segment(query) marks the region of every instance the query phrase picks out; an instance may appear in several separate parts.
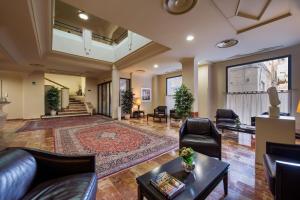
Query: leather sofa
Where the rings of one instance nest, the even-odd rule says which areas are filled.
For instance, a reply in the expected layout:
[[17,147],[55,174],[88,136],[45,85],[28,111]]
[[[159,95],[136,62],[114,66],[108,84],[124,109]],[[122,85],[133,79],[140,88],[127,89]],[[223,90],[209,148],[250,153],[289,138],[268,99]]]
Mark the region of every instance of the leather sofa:
[[235,120],[240,117],[232,110],[230,109],[217,109],[216,114],[216,121],[217,125],[219,123],[226,123],[235,124]]
[[266,145],[266,153],[263,157],[263,162],[267,179],[269,186],[270,190],[274,196],[276,200],[299,200],[300,198],[299,188],[300,182],[300,145],[282,144],[267,142]]
[[180,129],[179,132],[179,138],[180,148],[185,147],[190,147],[197,152],[213,157],[215,157],[221,160],[221,135],[213,123],[209,119],[205,118],[188,118],[183,124]]
[[0,152],[0,200],[12,200],[53,199],[65,200],[68,199],[93,200],[96,198],[97,182],[97,178],[95,172],[95,156],[65,156],[27,148],[8,148]]

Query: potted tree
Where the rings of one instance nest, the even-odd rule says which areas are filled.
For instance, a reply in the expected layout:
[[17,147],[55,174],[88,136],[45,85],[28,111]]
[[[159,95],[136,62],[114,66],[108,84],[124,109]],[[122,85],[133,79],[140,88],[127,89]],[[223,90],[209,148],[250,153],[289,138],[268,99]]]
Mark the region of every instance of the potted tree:
[[132,91],[131,90],[127,90],[122,93],[122,103],[121,101],[122,110],[125,114],[125,119],[130,119],[130,115],[132,110],[133,104],[134,95]]
[[46,99],[48,104],[48,108],[49,106],[51,116],[55,116],[58,108],[59,102],[59,90],[57,88],[53,87],[50,89],[49,89],[46,95]]
[[194,99],[193,95],[190,91],[185,85],[181,85],[181,87],[176,90],[174,98],[175,100],[175,109],[176,115],[181,119],[177,122],[180,124],[178,124],[180,127],[181,122],[191,115],[192,105],[194,101]]

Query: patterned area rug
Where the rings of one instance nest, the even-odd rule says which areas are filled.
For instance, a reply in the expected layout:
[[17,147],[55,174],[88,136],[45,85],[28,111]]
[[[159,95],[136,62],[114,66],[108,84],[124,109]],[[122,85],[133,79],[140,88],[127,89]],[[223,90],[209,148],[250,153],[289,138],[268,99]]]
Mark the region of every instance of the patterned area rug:
[[132,166],[160,155],[173,149],[178,147],[178,140],[172,137],[166,136],[160,136],[152,132],[119,122],[114,121],[105,123],[86,126],[71,127],[65,128],[61,128],[54,130],[55,144],[55,152],[70,155],[77,155],[96,154],[96,171],[99,179]]
[[43,130],[48,129],[65,127],[83,125],[87,125],[93,123],[101,123],[105,122],[112,121],[112,119],[107,117],[96,115],[92,116],[88,116],[72,117],[59,118],[49,119],[43,119],[30,121],[26,122],[24,126],[17,131],[18,132],[28,131]]

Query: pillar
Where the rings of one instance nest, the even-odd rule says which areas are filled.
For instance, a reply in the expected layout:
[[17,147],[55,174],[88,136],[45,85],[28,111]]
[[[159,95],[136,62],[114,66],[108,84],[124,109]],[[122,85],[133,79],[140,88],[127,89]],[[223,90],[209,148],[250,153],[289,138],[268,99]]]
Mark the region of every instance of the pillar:
[[120,92],[119,89],[120,88],[119,86],[120,78],[119,71],[115,65],[113,65],[112,70],[112,92],[111,107],[112,111],[111,115],[113,119],[117,119],[118,115],[119,99]]
[[182,65],[182,80],[184,85],[188,87],[193,95],[194,99],[194,102],[192,108],[192,115],[194,116],[198,116],[198,66],[197,62],[195,58],[184,58],[180,61]]

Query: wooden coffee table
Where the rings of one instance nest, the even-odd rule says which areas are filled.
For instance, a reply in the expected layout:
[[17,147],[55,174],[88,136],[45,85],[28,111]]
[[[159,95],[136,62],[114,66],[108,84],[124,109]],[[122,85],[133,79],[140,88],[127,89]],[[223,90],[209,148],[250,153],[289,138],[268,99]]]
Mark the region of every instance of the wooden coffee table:
[[150,184],[150,180],[156,176],[160,173],[165,171],[169,173],[184,183],[185,183],[185,189],[173,199],[177,200],[198,199],[196,200],[204,199],[208,196],[215,187],[223,180],[224,188],[224,192],[227,196],[228,188],[228,174],[229,164],[207,156],[203,155],[204,154],[195,153],[195,167],[194,171],[190,173],[186,173],[183,169],[181,164],[182,160],[179,157],[137,178],[138,190],[138,199],[141,200],[145,197],[150,200],[162,200],[166,198]]

